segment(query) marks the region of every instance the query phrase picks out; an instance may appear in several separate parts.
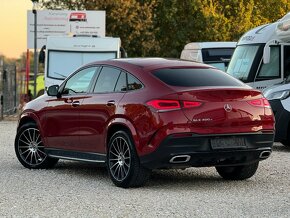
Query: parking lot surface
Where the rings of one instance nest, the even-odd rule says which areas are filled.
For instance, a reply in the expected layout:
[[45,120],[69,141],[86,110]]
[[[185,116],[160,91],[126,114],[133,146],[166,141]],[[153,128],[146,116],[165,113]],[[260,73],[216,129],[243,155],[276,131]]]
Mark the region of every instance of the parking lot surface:
[[10,121],[0,121],[0,217],[290,217],[290,150],[276,142],[271,157],[261,162],[256,175],[247,181],[224,181],[217,173],[214,168],[192,168],[184,170],[168,170],[154,171],[150,180],[144,187],[131,189],[123,189],[114,186],[105,169],[93,164],[60,160],[55,169],[45,170],[30,170],[23,167],[18,161],[14,152],[14,140],[16,129],[16,122]]

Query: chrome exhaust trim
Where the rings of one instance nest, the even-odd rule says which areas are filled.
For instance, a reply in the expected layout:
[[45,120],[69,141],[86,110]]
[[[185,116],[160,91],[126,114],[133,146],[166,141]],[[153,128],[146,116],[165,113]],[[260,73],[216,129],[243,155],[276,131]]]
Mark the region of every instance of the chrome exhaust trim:
[[269,157],[271,153],[271,151],[262,151],[259,156],[260,159],[265,159]]
[[172,163],[184,163],[188,162],[191,158],[191,156],[187,155],[177,155],[179,156],[175,156],[171,158],[169,162]]

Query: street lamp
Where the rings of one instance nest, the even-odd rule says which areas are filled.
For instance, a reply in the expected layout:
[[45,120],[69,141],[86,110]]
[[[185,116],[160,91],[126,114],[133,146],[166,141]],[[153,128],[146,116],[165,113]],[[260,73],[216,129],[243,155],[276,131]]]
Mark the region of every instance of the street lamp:
[[33,4],[32,13],[33,11],[34,17],[34,92],[33,94],[35,99],[36,95],[36,86],[37,86],[36,82],[38,71],[38,62],[37,45],[37,14],[38,4],[39,0],[31,0]]

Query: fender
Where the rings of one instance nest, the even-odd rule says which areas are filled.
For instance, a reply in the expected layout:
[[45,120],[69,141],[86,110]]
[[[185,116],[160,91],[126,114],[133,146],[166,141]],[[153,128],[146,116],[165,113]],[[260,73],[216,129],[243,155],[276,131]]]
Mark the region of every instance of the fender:
[[[107,132],[106,136],[108,133],[108,131],[112,126],[117,125],[121,125],[128,129],[130,132],[134,141],[138,155],[140,153],[141,147],[140,141],[140,137],[137,132],[135,127],[132,122],[127,119],[123,117],[116,117],[118,118],[114,118],[108,123],[106,131]],[[105,146],[107,143],[107,136],[105,140]]]
[[[19,124],[23,122],[22,121],[26,119],[29,120],[33,120],[36,124],[40,132],[40,134],[42,138],[42,140],[44,140],[43,135],[42,132],[43,134],[43,129],[41,128],[40,121],[37,115],[31,110],[28,110],[21,113],[19,121],[18,125],[21,125]],[[46,144],[45,141],[42,142],[45,144]],[[18,126],[19,129],[20,126]],[[25,121],[24,123],[26,123]]]

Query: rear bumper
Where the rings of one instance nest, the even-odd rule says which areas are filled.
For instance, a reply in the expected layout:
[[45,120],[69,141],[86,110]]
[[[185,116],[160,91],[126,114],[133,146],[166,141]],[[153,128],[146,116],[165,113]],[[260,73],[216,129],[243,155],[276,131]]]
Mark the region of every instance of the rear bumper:
[[[147,155],[140,157],[141,164],[145,167],[150,169],[171,168],[201,167],[214,166],[229,166],[249,164],[258,161],[265,159],[270,155],[272,148],[274,136],[273,132],[266,133],[258,132],[259,133],[219,135],[197,135],[193,134],[189,137],[177,138],[173,135],[168,136],[155,151]],[[211,145],[211,139],[219,137],[228,137],[233,135],[245,139],[246,147],[242,148],[220,149],[213,149]],[[260,153],[266,154],[262,158]],[[179,156],[175,160],[175,156]]]

